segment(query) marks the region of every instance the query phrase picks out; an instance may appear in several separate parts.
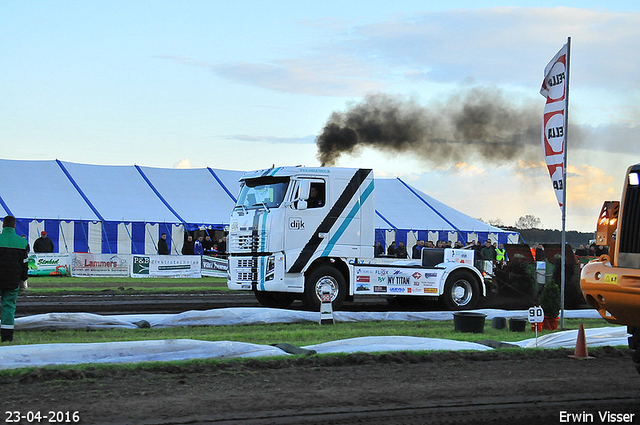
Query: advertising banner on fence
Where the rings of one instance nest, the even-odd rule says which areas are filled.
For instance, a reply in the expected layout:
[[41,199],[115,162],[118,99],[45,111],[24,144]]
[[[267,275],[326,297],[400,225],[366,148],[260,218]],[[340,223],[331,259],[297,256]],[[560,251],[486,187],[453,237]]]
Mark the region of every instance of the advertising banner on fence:
[[216,257],[206,256],[206,255],[202,257],[202,275],[205,276],[219,277],[228,278],[228,260]]
[[86,277],[129,277],[129,267],[131,260],[131,255],[125,254],[103,254],[81,253],[76,253],[72,264],[71,275],[75,277],[79,276]]
[[132,263],[130,269],[131,277],[181,277],[198,278],[202,277],[201,270],[201,257],[197,255],[182,255],[178,256],[156,255],[132,255]]
[[28,276],[51,275],[68,275],[71,261],[71,257],[69,254],[43,253],[36,254],[31,252],[28,257]]

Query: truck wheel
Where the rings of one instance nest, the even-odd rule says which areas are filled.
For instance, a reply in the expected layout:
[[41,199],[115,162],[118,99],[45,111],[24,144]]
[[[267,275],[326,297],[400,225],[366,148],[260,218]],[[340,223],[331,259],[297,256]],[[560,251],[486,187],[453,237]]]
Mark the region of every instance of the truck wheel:
[[282,292],[271,292],[259,291],[255,290],[254,293],[258,302],[262,305],[266,307],[280,308],[284,308],[288,307],[292,304],[295,299],[295,296],[291,294]]
[[459,270],[451,273],[446,282],[443,296],[446,307],[451,310],[473,309],[477,303],[479,296],[479,286],[476,278],[472,273],[464,270]]
[[336,269],[330,266],[324,265],[319,267],[308,275],[305,281],[305,290],[303,298],[303,302],[306,307],[313,311],[320,311],[321,295],[322,287],[326,284],[330,284],[332,291],[332,308],[337,309],[342,305],[346,297],[346,283],[343,275]]
[[628,338],[628,342],[631,353],[631,357],[634,364],[639,374],[640,372],[640,327],[636,327],[628,326],[628,333],[632,335]]

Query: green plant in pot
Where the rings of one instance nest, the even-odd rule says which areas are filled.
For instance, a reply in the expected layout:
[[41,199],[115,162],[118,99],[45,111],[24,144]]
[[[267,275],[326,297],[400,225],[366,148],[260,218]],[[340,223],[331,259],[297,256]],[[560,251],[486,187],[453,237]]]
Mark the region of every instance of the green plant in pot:
[[545,317],[542,326],[543,329],[553,330],[557,329],[559,312],[560,310],[560,290],[553,279],[549,283],[545,284],[539,299],[539,303],[543,310]]

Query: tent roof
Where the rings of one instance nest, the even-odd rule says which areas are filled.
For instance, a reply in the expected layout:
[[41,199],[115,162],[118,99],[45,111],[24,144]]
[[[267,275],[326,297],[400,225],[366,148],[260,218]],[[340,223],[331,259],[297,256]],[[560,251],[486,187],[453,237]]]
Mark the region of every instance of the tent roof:
[[[192,169],[174,169],[132,166],[112,166],[92,165],[58,161],[25,161],[0,159],[0,213],[13,215],[20,219],[42,219],[164,223],[185,223],[189,225],[208,225],[219,226],[227,224],[239,190],[239,180],[245,172],[210,168]],[[385,229],[493,232],[501,233],[501,229],[485,224],[450,207],[418,190],[399,179],[376,179],[376,228]]]
[[99,219],[75,189],[56,161],[34,161],[0,160],[0,211],[3,217],[10,214],[22,219],[70,219],[95,220]]
[[500,229],[489,225],[471,217],[427,195],[399,179],[376,179],[376,193],[375,197],[377,217],[376,222],[376,228],[384,229],[431,230],[451,231],[504,232]]

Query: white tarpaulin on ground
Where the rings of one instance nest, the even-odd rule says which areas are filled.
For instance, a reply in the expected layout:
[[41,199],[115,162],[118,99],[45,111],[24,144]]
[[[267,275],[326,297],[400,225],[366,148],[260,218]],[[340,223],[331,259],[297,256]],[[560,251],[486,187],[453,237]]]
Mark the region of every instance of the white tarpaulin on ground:
[[314,345],[306,346],[302,348],[316,351],[318,353],[329,353],[380,352],[406,350],[416,351],[433,350],[491,350],[492,348],[481,344],[468,342],[433,338],[427,338],[403,336],[387,336],[381,337],[362,337],[335,341]]
[[[202,326],[246,325],[272,323],[291,323],[318,322],[320,313],[316,312],[266,308],[246,307],[242,308],[228,308],[205,310],[193,310],[175,314],[145,314],[104,316],[86,313],[50,313],[18,318],[15,322],[15,330],[42,329],[81,329],[116,328],[120,327],[129,328],[134,324],[144,320],[152,327]],[[453,311],[403,312],[337,312],[333,313],[335,322],[382,321],[406,321],[453,320]],[[495,317],[524,318],[528,317],[528,311],[511,311],[492,309],[472,310],[487,315],[486,319],[490,320]],[[596,310],[574,310],[565,312],[565,318],[601,318]]]
[[[587,346],[605,346],[628,345],[628,335],[626,325],[619,327],[609,327],[589,329],[585,330],[585,339]],[[578,330],[566,330],[568,331],[556,332],[539,337],[537,341],[537,346],[544,348],[556,348],[560,347],[571,348],[575,348],[578,334]],[[536,347],[536,338],[529,339],[513,343],[521,347],[526,348]]]
[[[97,343],[15,345],[0,347],[0,369],[66,364],[97,363],[110,363],[181,360],[203,358],[219,358],[287,355],[284,351],[274,347],[229,341],[209,342],[193,340],[162,340]],[[130,328],[147,327],[240,325],[274,323],[319,322],[319,313],[265,308],[229,308],[203,311],[190,311],[178,314],[144,314],[104,316],[86,313],[52,313],[16,318],[16,331],[36,330]],[[492,349],[481,344],[440,339],[399,336],[380,336],[348,339],[303,347],[321,353],[341,353],[422,350],[487,350]],[[452,320],[453,312],[334,312],[334,318],[336,322],[398,320],[407,321]],[[607,327],[585,330],[587,346],[627,345],[626,327]],[[549,334],[538,338],[537,346],[542,348],[575,347],[577,335],[575,330]],[[510,311],[485,309],[473,311],[487,314],[487,321],[495,317],[527,317],[528,311]],[[567,310],[565,318],[600,318],[595,310]],[[528,348],[536,345],[535,338],[510,343]]]
[[223,341],[213,342],[186,339],[182,340],[162,340],[95,343],[50,344],[23,345],[0,347],[0,369],[7,369],[53,365],[91,363],[131,363],[153,361],[170,361],[206,358],[249,357],[287,355],[284,351],[274,347],[237,342]]

